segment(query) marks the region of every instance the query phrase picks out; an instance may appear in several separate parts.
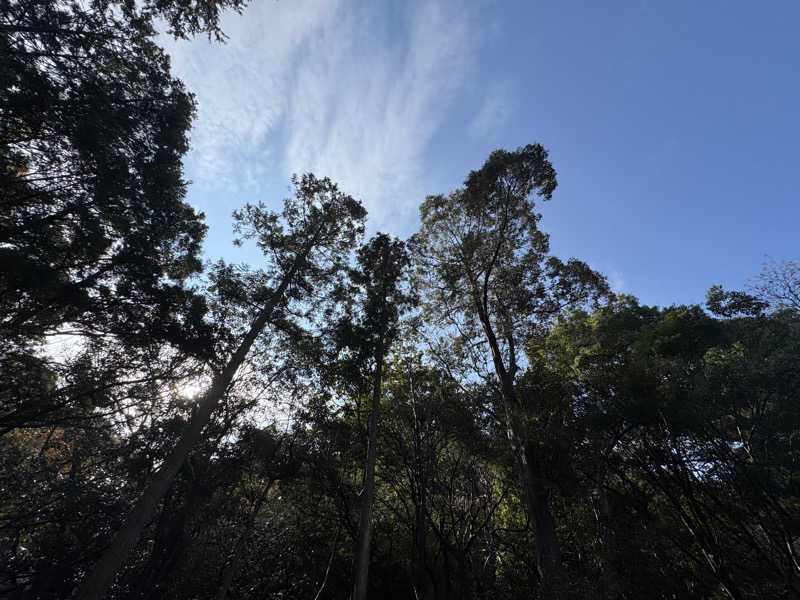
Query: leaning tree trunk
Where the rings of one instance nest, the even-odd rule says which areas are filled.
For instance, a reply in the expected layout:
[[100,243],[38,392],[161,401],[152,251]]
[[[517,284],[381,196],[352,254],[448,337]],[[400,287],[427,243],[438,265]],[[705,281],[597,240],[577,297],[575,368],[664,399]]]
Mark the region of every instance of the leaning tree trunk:
[[358,537],[356,543],[353,596],[351,600],[365,600],[367,596],[368,577],[370,557],[372,512],[373,508],[377,437],[379,420],[378,416],[380,404],[382,381],[383,350],[380,343],[376,355],[376,363],[370,414],[368,425],[369,430],[368,444],[361,504]]
[[136,581],[132,596],[144,600],[148,600],[161,596],[156,593],[157,589],[168,577],[173,570],[177,568],[189,543],[185,529],[189,518],[196,506],[204,496],[196,481],[192,481],[184,499],[176,498],[177,502],[183,501],[183,505],[179,507],[176,515],[169,515],[169,505],[171,501],[177,494],[169,494],[163,502],[163,506],[154,537],[153,545],[147,565]]
[[108,590],[116,574],[139,539],[143,529],[149,521],[157,505],[168,490],[194,445],[199,441],[202,431],[209,421],[212,413],[225,395],[236,373],[244,361],[251,347],[264,328],[283,297],[287,288],[307,256],[307,252],[298,256],[265,307],[260,312],[237,349],[224,368],[214,379],[210,388],[199,401],[179,441],[144,491],[129,514],[123,527],[118,532],[92,571],[79,588],[77,597],[81,600],[100,600]]

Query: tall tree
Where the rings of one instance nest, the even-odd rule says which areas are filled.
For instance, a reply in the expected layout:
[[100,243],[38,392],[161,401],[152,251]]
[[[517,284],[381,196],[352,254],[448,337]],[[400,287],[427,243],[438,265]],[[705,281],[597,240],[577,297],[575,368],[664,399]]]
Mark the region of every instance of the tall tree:
[[253,238],[264,253],[269,265],[265,275],[269,284],[250,291],[249,300],[258,302],[261,306],[248,328],[238,339],[232,353],[213,377],[209,388],[201,397],[183,434],[129,514],[125,524],[82,585],[78,596],[84,599],[98,599],[102,597],[151,516],[156,506],[168,489],[192,448],[198,441],[213,412],[225,395],[256,340],[269,327],[278,325],[291,304],[308,302],[312,293],[324,288],[335,278],[346,263],[349,251],[363,230],[365,211],[359,202],[342,192],[328,179],[318,179],[309,173],[300,178],[294,177],[295,196],[286,200],[282,214],[271,213],[264,205],[250,205],[235,214],[239,230],[245,238]]
[[[186,202],[181,160],[188,148],[187,134],[195,106],[191,94],[170,74],[168,56],[155,44],[154,16],[166,16],[176,35],[218,31],[219,9],[242,4],[228,0],[191,3],[169,0],[138,3],[121,1],[0,0],[0,349],[0,453],[7,457],[23,446],[34,469],[17,471],[17,486],[4,488],[2,518],[15,534],[3,539],[4,559],[24,545],[34,567],[23,577],[39,594],[63,596],[96,548],[92,533],[104,530],[138,484],[136,477],[124,479],[134,428],[155,421],[176,404],[169,397],[177,382],[198,370],[200,361],[209,359],[212,345],[203,300],[186,282],[200,270],[200,244],[206,231],[201,216]],[[26,504],[13,496],[37,490]],[[55,351],[61,339],[70,352]],[[80,529],[71,523],[73,516],[85,524]],[[51,532],[57,522],[59,544]]]
[[399,317],[413,302],[413,298],[405,288],[409,259],[404,242],[379,233],[359,249],[356,268],[350,271],[351,289],[344,316],[336,326],[337,346],[350,352],[343,363],[349,368],[348,379],[355,384],[354,389],[362,388],[364,381],[371,381],[367,448],[360,499],[359,523],[354,555],[353,600],[364,600],[367,596],[375,480],[375,471],[384,362],[396,335]]
[[474,351],[479,342],[488,345],[492,368],[503,399],[503,416],[510,445],[518,465],[528,515],[535,529],[538,568],[544,587],[557,596],[565,583],[555,522],[549,504],[551,485],[546,476],[544,463],[531,439],[525,416],[526,405],[537,403],[536,397],[521,397],[516,381],[524,364],[524,348],[536,329],[550,322],[566,309],[597,299],[608,290],[604,279],[582,262],[571,260],[565,263],[549,254],[549,237],[537,227],[541,216],[535,212],[533,194],[549,200],[556,186],[556,173],[541,145],[529,145],[514,152],[495,151],[480,170],[471,172],[461,188],[447,196],[430,196],[421,206],[421,228],[414,241],[418,277],[426,293],[426,306],[429,316],[458,337],[458,346],[466,352]]
[[146,353],[165,341],[192,357],[209,358],[210,334],[203,320],[204,301],[185,282],[200,270],[199,250],[205,231],[201,216],[186,202],[181,160],[188,148],[187,132],[196,107],[192,95],[169,72],[169,57],[155,43],[154,20],[163,18],[173,36],[182,37],[203,33],[222,40],[219,20],[223,9],[242,10],[245,0],[146,0],[142,2],[99,0],[87,3],[64,0],[0,0],[0,216],[0,369],[4,380],[2,406],[4,432],[16,426],[37,426],[75,403],[75,398],[51,385],[64,374],[42,355],[42,347],[59,334],[122,342],[130,353]]
[[205,230],[200,216],[186,202],[181,160],[188,147],[187,133],[194,111],[194,101],[181,82],[170,75],[168,57],[153,41],[155,33],[149,20],[134,10],[120,11],[100,2],[84,8],[81,4],[52,0],[4,2],[0,11],[0,50],[4,57],[0,71],[0,189],[4,190],[0,226],[0,306],[3,315],[0,327],[5,342],[20,348],[69,324],[85,333],[124,335],[128,343],[158,336],[178,343],[192,339],[192,327],[202,327],[202,301],[183,286],[184,280],[200,270],[199,249]]
[[[175,36],[205,32],[220,38],[219,17],[222,8],[242,8],[242,0],[204,0],[192,4],[175,0],[70,2],[65,0],[0,0],[0,225],[0,434],[17,428],[90,423],[93,413],[110,410],[103,397],[126,395],[133,381],[173,379],[199,367],[195,359],[210,360],[213,342],[203,297],[186,283],[201,270],[200,247],[206,229],[201,216],[185,200],[182,158],[188,148],[188,131],[195,109],[194,98],[170,73],[168,56],[155,44],[154,18],[165,18]],[[51,349],[63,339],[95,356],[105,355],[105,366],[89,377],[73,374],[74,365],[56,358]],[[113,358],[128,357],[110,369]],[[82,385],[68,384],[80,377]]]

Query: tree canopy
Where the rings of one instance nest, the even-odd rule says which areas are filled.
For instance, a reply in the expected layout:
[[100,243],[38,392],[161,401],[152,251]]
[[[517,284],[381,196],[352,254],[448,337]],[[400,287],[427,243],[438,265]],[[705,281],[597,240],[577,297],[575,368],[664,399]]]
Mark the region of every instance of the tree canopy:
[[221,11],[244,9],[243,0],[0,1],[0,596],[20,600],[72,598],[94,599],[419,598],[775,599],[800,597],[800,402],[800,270],[794,261],[770,262],[747,290],[710,285],[705,305],[646,306],[630,295],[612,293],[603,275],[581,260],[554,256],[536,204],[554,199],[557,172],[542,144],[495,152],[452,193],[431,195],[421,203],[419,230],[406,241],[379,232],[364,243],[366,209],[328,177],[298,174],[284,203],[243,201],[233,214],[238,244],[254,244],[262,253],[257,264],[202,263],[203,217],[187,203],[182,164],[196,103],[155,41],[156,18],[177,38],[203,34],[222,41]]

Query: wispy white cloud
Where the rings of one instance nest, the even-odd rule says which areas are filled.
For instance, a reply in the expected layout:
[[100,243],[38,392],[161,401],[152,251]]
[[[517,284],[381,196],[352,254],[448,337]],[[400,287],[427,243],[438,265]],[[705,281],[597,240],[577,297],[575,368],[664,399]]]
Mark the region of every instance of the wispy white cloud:
[[229,187],[243,183],[253,186],[275,160],[268,138],[272,135],[286,112],[289,76],[299,49],[337,12],[336,2],[332,1],[313,6],[307,3],[265,2],[254,3],[242,16],[230,14],[223,19],[223,27],[229,37],[225,44],[212,43],[202,37],[189,42],[164,39],[164,44],[172,59],[173,72],[187,83],[198,99],[199,111],[191,134],[192,150],[190,157],[192,175],[197,184]]
[[617,269],[612,268],[605,273],[610,287],[612,291],[619,294],[628,293],[628,286],[623,273]]
[[512,97],[509,83],[495,83],[488,86],[482,105],[471,122],[470,127],[471,132],[477,137],[486,138],[498,137],[502,129],[508,122],[512,113]]
[[473,34],[468,14],[459,5],[432,0],[406,4],[317,2],[257,2],[248,7],[242,16],[225,17],[224,28],[230,39],[223,47],[203,40],[166,43],[176,72],[197,95],[200,111],[193,130],[189,172],[197,186],[264,192],[264,181],[284,181],[290,173],[308,171],[331,176],[346,191],[364,200],[375,226],[390,228],[414,213],[423,193],[424,152],[470,73],[473,62]]

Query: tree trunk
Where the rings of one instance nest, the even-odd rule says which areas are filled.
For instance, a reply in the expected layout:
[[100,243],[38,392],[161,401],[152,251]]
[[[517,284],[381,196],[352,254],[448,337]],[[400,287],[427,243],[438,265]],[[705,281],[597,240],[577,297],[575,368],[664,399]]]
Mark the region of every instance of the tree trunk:
[[[514,408],[509,406],[510,402],[504,397],[506,407],[507,435],[520,470],[526,511],[533,524],[536,543],[537,569],[546,593],[553,597],[558,597],[564,586],[564,576],[559,545],[555,529],[555,521],[549,507],[549,491],[544,483],[541,463],[532,445],[523,440],[518,433],[521,429]],[[514,395],[512,402],[517,401]]]
[[528,489],[526,494],[529,514],[533,517],[536,536],[537,567],[547,593],[558,598],[563,591],[565,580],[561,558],[560,548],[556,533],[555,521],[549,506],[550,491],[544,483],[542,470],[542,466],[532,446],[527,444],[524,452],[523,479],[527,479],[526,485]]
[[523,495],[528,516],[533,523],[536,542],[537,570],[541,579],[546,597],[558,598],[563,595],[565,580],[561,559],[560,548],[555,529],[555,521],[549,507],[549,491],[544,482],[543,466],[535,449],[524,436],[525,430],[520,420],[520,406],[513,381],[513,373],[509,373],[504,364],[497,339],[486,312],[479,309],[479,315],[491,352],[496,375],[501,390],[505,412],[507,433],[511,448],[519,467],[523,490]]
[[376,363],[370,415],[368,426],[369,432],[368,444],[361,503],[359,529],[356,545],[353,594],[352,600],[365,600],[367,596],[368,577],[370,557],[371,535],[371,524],[374,494],[377,437],[379,420],[378,418],[381,396],[383,353],[382,344],[379,344],[376,354]]
[[160,596],[156,592],[161,583],[166,579],[178,562],[187,544],[185,538],[185,524],[194,507],[196,495],[195,488],[196,483],[192,482],[187,492],[187,497],[183,499],[183,504],[173,516],[169,512],[170,505],[173,501],[180,502],[180,498],[176,498],[173,486],[165,499],[154,535],[153,546],[146,566],[131,585],[133,598],[149,600]]
[[261,311],[237,349],[224,368],[214,379],[210,388],[199,401],[181,438],[163,464],[157,471],[129,514],[123,527],[118,532],[92,571],[79,588],[77,597],[81,600],[100,600],[108,590],[116,574],[139,539],[142,531],[149,521],[157,505],[166,493],[194,445],[199,441],[203,428],[208,424],[212,413],[225,395],[237,371],[244,361],[257,336],[261,333],[307,255],[307,252],[298,256],[265,307]]

